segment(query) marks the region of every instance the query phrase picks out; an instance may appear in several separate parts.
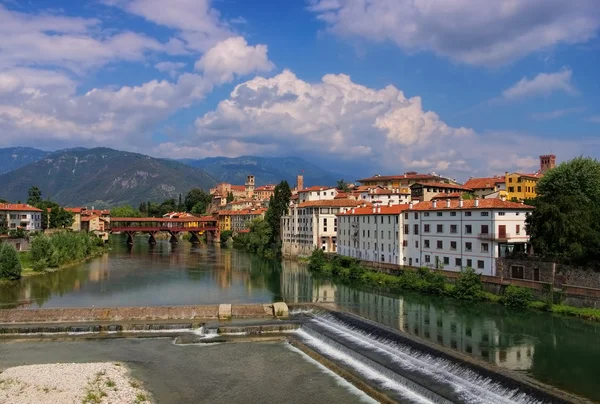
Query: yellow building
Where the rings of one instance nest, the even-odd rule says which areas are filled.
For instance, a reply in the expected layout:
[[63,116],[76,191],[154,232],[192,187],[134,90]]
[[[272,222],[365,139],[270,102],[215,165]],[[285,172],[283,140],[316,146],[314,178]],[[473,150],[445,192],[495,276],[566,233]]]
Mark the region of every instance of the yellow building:
[[219,211],[218,216],[218,224],[220,232],[226,231],[230,231],[232,229],[231,226],[231,216],[232,212],[230,211]]
[[536,197],[536,184],[543,175],[539,173],[532,174],[512,173],[506,173],[505,178],[506,182],[507,200],[519,200],[532,199]]

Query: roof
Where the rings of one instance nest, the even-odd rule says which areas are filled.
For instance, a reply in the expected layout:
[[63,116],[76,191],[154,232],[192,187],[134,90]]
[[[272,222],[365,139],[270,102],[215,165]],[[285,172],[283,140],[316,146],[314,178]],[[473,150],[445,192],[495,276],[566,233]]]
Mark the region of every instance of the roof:
[[521,202],[504,201],[500,199],[478,199],[478,206],[475,206],[476,200],[462,200],[463,205],[461,209],[459,205],[459,200],[450,200],[450,208],[446,207],[446,203],[443,201],[437,201],[436,207],[433,207],[433,201],[425,202],[421,202],[414,204],[412,210],[418,211],[439,210],[455,210],[464,209],[468,210],[477,209],[526,209],[530,210],[535,208],[534,207],[520,203]]
[[307,201],[299,204],[298,208],[315,207],[355,207],[367,202],[350,199],[334,199],[332,200],[323,200]]
[[[149,222],[166,223],[170,222],[175,223],[190,222],[203,221],[202,218],[192,216],[188,217],[182,218],[165,218],[159,217],[161,218],[149,217],[144,218],[126,217],[112,217],[111,221],[115,227],[120,227],[115,225],[115,223],[126,222]],[[212,221],[215,221],[217,219],[212,218]]]
[[473,191],[471,190],[473,189],[464,187],[464,186],[445,183],[439,183],[437,182],[433,183],[416,183],[410,186],[413,187],[419,186],[431,188],[440,188],[458,190],[469,191]]
[[301,190],[298,190],[298,193],[307,192],[323,191],[324,190],[336,189],[336,187],[332,186],[313,186],[311,187],[305,188]]
[[457,199],[462,197],[462,193],[458,192],[453,192],[451,193],[439,193],[432,197],[432,201],[434,199],[440,200],[441,199]]
[[244,191],[246,190],[245,185],[231,185],[230,187],[233,192],[233,190],[240,191]]
[[207,216],[202,216],[200,217],[190,216],[194,219],[200,222],[213,222],[218,220],[214,217],[209,215]]
[[77,214],[81,214],[83,209],[83,208],[78,207],[80,208],[65,208],[66,211]]
[[421,174],[413,172],[409,172],[399,175],[386,175],[388,176],[377,175],[370,177],[358,180],[358,182],[375,181],[386,181],[407,179],[418,180],[422,179],[426,179],[443,178],[437,175],[427,174]]
[[82,214],[85,215],[100,215],[98,216],[105,215],[110,215],[110,210],[106,210],[90,209],[82,209]]
[[259,208],[255,209],[251,209],[233,210],[222,210],[218,212],[219,217],[220,216],[235,215],[254,214],[259,215],[264,213],[268,210],[265,208]]
[[538,179],[542,177],[543,177],[543,173],[538,173],[540,172],[534,173],[522,173],[514,172],[516,173],[511,173],[508,175],[518,175],[522,177],[534,178]]
[[255,187],[255,191],[270,191],[275,189],[276,185],[272,184],[268,184],[266,185],[260,186],[256,188]]
[[81,218],[81,221],[84,222],[88,222],[94,219],[99,219],[100,217],[96,215],[93,215],[89,216],[85,216]]
[[0,211],[14,211],[33,212],[42,212],[42,210],[27,204],[0,204]]
[[494,188],[496,184],[502,183],[506,182],[504,176],[497,176],[493,177],[470,178],[463,186],[469,188],[476,190],[477,189]]
[[397,215],[404,211],[409,209],[409,204],[401,204],[397,205],[388,206],[386,205],[378,206],[376,212],[372,212],[375,208],[369,206],[365,207],[359,207],[351,209],[346,212],[337,214],[340,215],[346,215],[350,216],[359,215]]
[[406,188],[402,189],[391,189],[381,188],[377,187],[379,188],[375,188],[368,190],[369,195],[370,194],[382,195],[403,194],[410,194],[410,191],[407,191]]

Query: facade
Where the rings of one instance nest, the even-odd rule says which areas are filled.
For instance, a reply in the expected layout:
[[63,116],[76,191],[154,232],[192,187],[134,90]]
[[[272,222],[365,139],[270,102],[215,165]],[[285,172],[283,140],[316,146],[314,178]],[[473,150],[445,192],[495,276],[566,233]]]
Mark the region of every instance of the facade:
[[334,187],[312,186],[314,187],[305,188],[297,193],[298,197],[298,203],[302,203],[310,201],[325,200],[333,200],[337,195],[339,191]]
[[70,228],[72,230],[77,232],[82,230],[82,208],[65,208],[66,211],[70,212],[73,216],[74,221]]
[[499,199],[451,200],[435,201],[365,208],[344,209],[338,216],[338,254],[375,262],[384,262],[415,267],[427,267],[455,271],[459,271],[465,267],[471,267],[479,273],[487,275],[496,275],[496,258],[503,257],[516,252],[527,252],[529,239],[525,231],[525,220],[527,215],[534,208],[522,204]]
[[[391,188],[376,187],[372,188],[368,188],[367,190],[359,191],[359,199],[365,201],[372,203],[392,204],[392,205],[409,203],[411,199],[411,193],[410,188],[405,187],[403,188]],[[351,196],[357,192],[350,192]]]
[[380,186],[384,188],[395,189],[403,187],[408,187],[417,183],[437,183],[458,184],[452,179],[441,176],[434,173],[426,174],[421,174],[413,171],[400,175],[393,175],[385,176],[379,175],[357,180],[363,186],[368,186],[373,187]]
[[238,200],[227,203],[225,209],[228,210],[237,211],[249,209],[253,208],[256,204],[256,203],[257,202],[252,199],[242,199]]
[[86,215],[81,218],[81,231],[94,232],[105,232],[108,226],[106,219],[96,215]]
[[0,227],[4,227],[10,230],[22,229],[26,231],[38,231],[42,230],[42,210],[26,204],[0,204]]
[[[475,196],[481,198],[485,198],[492,194],[493,194],[505,189],[505,177],[501,176],[495,176],[493,177],[487,177],[479,178],[471,177],[464,185],[465,189],[466,188],[472,189]],[[497,195],[501,195],[500,193]]]
[[507,199],[514,201],[522,201],[526,199],[532,199],[537,196],[536,189],[537,183],[542,176],[541,174],[537,173],[532,174],[510,173],[512,174],[506,173],[505,177],[506,179],[506,183]]
[[259,200],[269,200],[274,193],[275,188],[275,184],[269,184],[255,188],[254,193],[254,197]]
[[441,194],[448,194],[459,193],[459,194],[472,192],[472,189],[459,185],[452,184],[431,182],[427,183],[418,182],[410,186],[411,192],[411,202],[417,202],[430,201],[435,198],[439,199]]
[[264,218],[266,211],[263,207],[258,209],[250,209],[235,211],[230,211],[231,223],[231,230],[234,232],[240,232],[248,229],[249,223],[258,218]]
[[220,232],[233,230],[232,229],[231,224],[231,214],[232,212],[227,210],[223,210],[218,212],[218,225]]
[[[315,248],[320,248],[327,252],[337,252],[337,214],[344,208],[356,207],[367,203],[349,199],[331,199],[306,200],[300,203],[292,203],[287,215],[281,217],[281,237],[283,244],[283,255],[310,255]],[[333,197],[328,189],[325,195],[321,192],[320,197]]]

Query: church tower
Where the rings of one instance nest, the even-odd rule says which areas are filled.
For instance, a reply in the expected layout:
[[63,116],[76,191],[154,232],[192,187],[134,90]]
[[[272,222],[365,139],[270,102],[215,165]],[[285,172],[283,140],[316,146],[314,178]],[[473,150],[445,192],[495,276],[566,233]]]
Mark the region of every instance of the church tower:
[[252,198],[254,194],[255,184],[255,177],[252,175],[248,175],[245,184],[245,188],[246,198]]
[[540,157],[540,171],[542,174],[556,166],[556,156],[554,155],[543,155],[541,156]]

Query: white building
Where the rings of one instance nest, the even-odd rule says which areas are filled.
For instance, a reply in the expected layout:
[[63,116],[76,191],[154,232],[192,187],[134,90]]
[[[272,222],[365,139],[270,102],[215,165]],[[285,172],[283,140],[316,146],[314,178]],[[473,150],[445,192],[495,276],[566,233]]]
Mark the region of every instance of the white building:
[[0,204],[0,227],[4,227],[11,231],[20,228],[27,231],[37,231],[42,230],[42,210],[26,204]]
[[[338,222],[337,215],[342,208],[349,208],[359,206],[362,202],[349,199],[333,199],[334,195],[330,195],[331,190],[326,190],[326,197],[332,199],[310,200],[290,204],[288,215],[281,217],[281,229],[282,249],[284,255],[310,255],[315,248],[320,248],[327,252],[337,252],[337,238]],[[322,193],[318,196],[323,197],[322,191],[317,191]],[[303,193],[299,192],[300,199]]]
[[515,202],[511,202],[499,199],[467,200],[422,202],[414,205],[409,205],[409,209],[403,213],[403,264],[411,266],[423,266],[459,272],[463,267],[470,267],[485,275],[496,275],[496,258],[515,252],[526,252],[529,238],[525,231],[525,218],[534,208]]
[[370,261],[385,262],[416,267],[428,267],[456,271],[468,266],[485,275],[496,275],[496,258],[515,252],[526,252],[529,238],[525,231],[525,218],[534,208],[519,203],[496,199],[474,200],[453,200],[424,202],[399,205],[348,209],[339,214],[338,239],[338,254]]
[[309,201],[324,200],[332,200],[338,195],[338,190],[334,187],[328,187],[314,186],[309,188],[306,188],[297,192],[298,196],[298,203],[301,203]]
[[409,203],[411,200],[411,191],[407,188],[397,188],[391,189],[379,187],[374,187],[360,192],[360,199],[372,203],[390,204],[395,205]]
[[383,206],[375,206],[359,207],[346,209],[338,215],[338,232],[337,236],[338,244],[338,254],[369,261],[402,264],[401,255],[402,251],[401,247],[403,240],[401,232],[401,213],[409,208],[407,204],[399,205],[388,204]]

